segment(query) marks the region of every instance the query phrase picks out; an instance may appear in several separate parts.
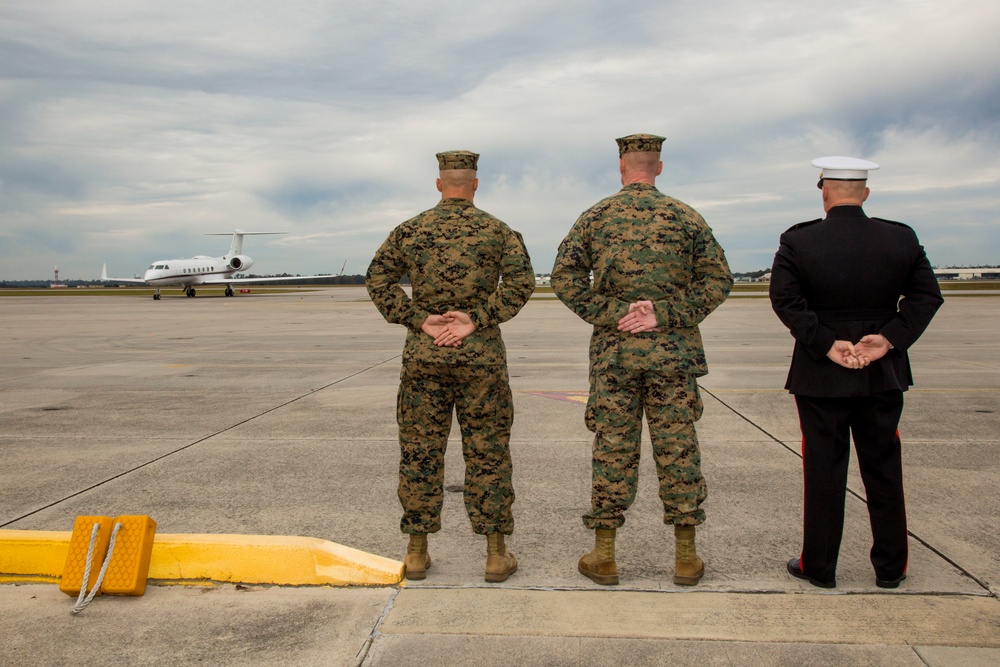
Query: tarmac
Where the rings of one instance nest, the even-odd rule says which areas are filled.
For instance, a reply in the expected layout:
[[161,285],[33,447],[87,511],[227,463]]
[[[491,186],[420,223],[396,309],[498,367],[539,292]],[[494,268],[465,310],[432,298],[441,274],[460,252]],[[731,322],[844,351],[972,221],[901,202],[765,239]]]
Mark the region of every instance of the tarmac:
[[[58,665],[100,661],[112,665],[670,665],[804,665],[990,666],[1000,664],[1000,342],[1000,296],[946,295],[945,305],[911,353],[915,378],[901,422],[911,550],[908,577],[895,591],[875,587],[863,487],[853,463],[837,589],[822,590],[786,574],[785,562],[799,553],[801,534],[801,439],[793,400],[782,388],[793,343],[764,298],[731,298],[702,324],[711,374],[699,380],[706,408],[698,430],[709,493],[697,546],[707,572],[696,588],[673,585],[673,535],[662,522],[648,437],[644,441],[638,496],[618,537],[619,586],[602,588],[576,572],[576,560],[594,544],[580,517],[589,507],[591,435],[583,424],[589,327],[549,295],[538,295],[503,329],[516,408],[512,444],[516,529],[508,544],[519,560],[519,570],[501,585],[484,582],[485,540],[472,534],[461,499],[463,468],[457,424],[447,454],[443,529],[429,539],[433,563],[426,580],[369,586],[271,585],[222,576],[182,584],[153,578],[142,597],[99,597],[78,616],[56,582],[0,584],[0,665]],[[0,533],[69,532],[78,515],[149,514],[157,523],[157,536],[239,536],[249,541],[320,539],[398,563],[407,543],[399,531],[395,402],[404,330],[383,321],[361,286],[275,294],[258,290],[235,297],[46,296],[0,298]]]

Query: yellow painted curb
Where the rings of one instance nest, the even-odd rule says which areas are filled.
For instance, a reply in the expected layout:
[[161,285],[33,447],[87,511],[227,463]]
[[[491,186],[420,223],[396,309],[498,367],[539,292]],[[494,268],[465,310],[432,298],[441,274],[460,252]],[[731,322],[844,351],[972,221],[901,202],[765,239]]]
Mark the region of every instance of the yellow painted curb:
[[[399,584],[403,576],[403,563],[317,538],[278,536],[179,534],[157,534],[154,539],[148,577],[155,583],[183,583],[211,581],[253,584],[346,586],[351,585],[375,586]],[[0,530],[0,582],[58,582],[61,577],[69,548],[71,532]]]

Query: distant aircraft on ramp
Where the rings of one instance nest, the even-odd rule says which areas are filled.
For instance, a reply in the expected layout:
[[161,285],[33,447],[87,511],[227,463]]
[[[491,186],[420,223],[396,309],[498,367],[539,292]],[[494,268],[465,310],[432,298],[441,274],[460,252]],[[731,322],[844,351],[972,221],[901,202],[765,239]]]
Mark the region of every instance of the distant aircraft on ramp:
[[[283,234],[286,232],[247,232],[240,230],[233,230],[231,246],[228,253],[221,257],[196,256],[192,258],[163,260],[157,260],[150,265],[142,279],[134,278],[108,278],[106,263],[103,267],[100,280],[104,281],[151,285],[157,288],[152,299],[160,300],[160,288],[174,286],[183,288],[187,297],[194,297],[196,293],[195,286],[226,284],[225,296],[230,297],[234,295],[233,284],[296,281],[336,277],[341,274],[322,274],[318,275],[258,278],[237,278],[231,277],[238,272],[244,272],[253,265],[253,261],[249,256],[243,255],[243,236],[258,235]],[[206,235],[230,235],[226,233]]]

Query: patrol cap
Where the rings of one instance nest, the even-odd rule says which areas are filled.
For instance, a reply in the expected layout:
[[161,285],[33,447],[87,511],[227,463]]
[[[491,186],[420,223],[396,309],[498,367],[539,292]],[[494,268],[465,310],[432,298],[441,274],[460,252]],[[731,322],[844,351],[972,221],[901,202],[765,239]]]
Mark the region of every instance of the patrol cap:
[[830,156],[815,159],[811,162],[812,166],[822,169],[818,187],[822,188],[823,180],[860,181],[865,181],[868,177],[868,172],[879,169],[879,164],[863,159],[840,156]]
[[455,150],[438,153],[436,155],[439,165],[439,170],[463,170],[467,169],[476,170],[479,154],[464,150]]
[[616,139],[619,149],[619,153],[620,157],[630,152],[660,152],[665,137],[649,134],[634,134]]

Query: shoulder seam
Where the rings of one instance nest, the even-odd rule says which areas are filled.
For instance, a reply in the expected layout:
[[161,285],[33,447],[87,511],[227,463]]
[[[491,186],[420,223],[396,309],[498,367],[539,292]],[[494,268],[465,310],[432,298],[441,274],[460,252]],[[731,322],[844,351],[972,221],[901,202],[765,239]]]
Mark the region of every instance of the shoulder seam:
[[913,229],[904,223],[896,221],[875,217],[870,218],[870,219],[889,224],[901,227],[908,229]]
[[815,224],[822,221],[822,218],[818,218],[812,220],[798,223],[790,227],[787,231],[791,231]]

